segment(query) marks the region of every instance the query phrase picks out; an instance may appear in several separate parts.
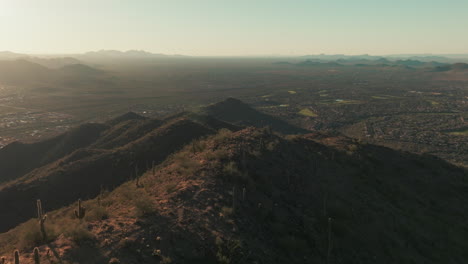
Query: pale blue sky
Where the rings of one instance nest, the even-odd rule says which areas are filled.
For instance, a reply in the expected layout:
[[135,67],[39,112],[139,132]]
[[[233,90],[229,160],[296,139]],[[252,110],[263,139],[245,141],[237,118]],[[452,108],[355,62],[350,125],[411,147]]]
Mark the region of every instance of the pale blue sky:
[[292,55],[327,53],[364,54],[427,53],[468,53],[468,0],[329,0],[325,1],[311,0],[160,0],[0,0],[0,50],[34,53],[73,53],[103,49],[140,49],[158,53],[196,55]]

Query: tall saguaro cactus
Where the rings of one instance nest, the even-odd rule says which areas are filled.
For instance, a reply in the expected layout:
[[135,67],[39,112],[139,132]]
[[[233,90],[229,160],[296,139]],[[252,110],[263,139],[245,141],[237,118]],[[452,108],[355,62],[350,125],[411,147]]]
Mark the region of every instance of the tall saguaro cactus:
[[42,206],[41,200],[39,198],[37,201],[37,211],[40,228],[41,234],[42,234],[42,238],[45,242],[46,238],[47,238],[44,224],[47,218],[47,215],[45,214],[44,213]]
[[20,263],[19,258],[19,251],[17,250],[15,250],[14,255],[14,262],[15,264],[19,264]]
[[233,199],[232,203],[233,201],[232,207],[234,212],[236,211],[237,203],[237,190],[236,186],[234,186],[232,192]]
[[39,250],[36,246],[34,249],[34,254],[33,252],[34,256],[34,260],[35,264],[40,264],[40,259]]
[[84,218],[85,214],[85,212],[86,208],[81,205],[81,199],[78,200],[78,205],[77,210],[74,211],[75,215],[78,219],[80,219]]
[[332,219],[330,216],[328,219],[328,241],[327,254],[327,258],[326,263],[328,264],[330,263],[332,248]]

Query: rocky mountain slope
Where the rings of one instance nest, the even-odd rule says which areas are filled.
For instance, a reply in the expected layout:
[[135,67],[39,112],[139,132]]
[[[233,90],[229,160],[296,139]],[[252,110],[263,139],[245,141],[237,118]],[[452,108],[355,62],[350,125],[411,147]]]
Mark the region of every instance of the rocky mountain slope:
[[[462,263],[467,257],[468,231],[465,227],[468,209],[467,172],[432,156],[421,156],[357,142],[345,137],[311,133],[285,136],[274,131],[292,128],[279,121],[269,121],[270,128],[241,128],[243,117],[249,122],[262,114],[252,112],[247,106],[233,98],[196,113],[186,113],[160,121],[142,118],[131,113],[106,123],[106,127],[93,142],[0,186],[0,204],[6,205],[0,213],[3,234],[0,234],[0,252],[11,262],[15,248],[21,252],[21,263],[33,263],[33,248],[38,247],[43,263]],[[34,219],[36,199],[40,199],[48,216],[45,223],[46,239],[41,236],[38,220]],[[79,198],[84,199],[85,215],[82,219],[73,215]],[[251,113],[237,118],[234,113]]]

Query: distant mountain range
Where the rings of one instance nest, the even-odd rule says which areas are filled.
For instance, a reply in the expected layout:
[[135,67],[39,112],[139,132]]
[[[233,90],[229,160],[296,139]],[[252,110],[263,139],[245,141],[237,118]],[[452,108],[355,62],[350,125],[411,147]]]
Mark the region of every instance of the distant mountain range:
[[93,51],[82,54],[84,55],[79,55],[76,57],[81,58],[109,58],[132,59],[155,58],[176,57],[186,57],[188,56],[178,55],[169,55],[158,53],[156,54],[141,50],[130,50],[126,51],[110,50],[101,50],[99,51]]
[[441,55],[429,54],[419,54],[395,55],[375,56],[366,54],[360,55],[354,55],[336,54],[332,55],[322,54],[316,55],[306,55],[299,58],[306,59],[315,59],[327,61],[348,60],[373,60],[371,61],[380,60],[415,60],[423,62],[431,62],[433,61],[445,63],[451,63],[468,61],[468,54],[445,54]]
[[[91,60],[124,59],[144,59],[167,58],[189,58],[190,56],[175,54],[170,55],[159,53],[153,53],[142,50],[130,50],[126,51],[112,50],[99,50],[97,51],[91,51],[79,54],[50,54],[46,55],[36,54],[28,54],[16,53],[8,51],[0,51],[0,60],[25,59],[41,64],[47,67],[59,67],[71,62],[71,60]],[[424,62],[429,62],[433,61],[447,63],[464,62],[468,62],[468,53],[466,54],[403,54],[381,55],[371,55],[367,54],[357,55],[335,54],[315,54],[300,56],[278,56],[281,57],[330,61],[345,60],[416,60]],[[264,56],[258,56],[259,59]],[[80,62],[74,61],[74,64]]]
[[39,56],[25,54],[9,52],[10,51],[0,51],[0,60],[22,60],[32,62],[50,68],[59,68],[71,64],[77,64],[82,63],[78,59],[68,56],[59,56],[55,57]]
[[49,68],[54,68],[54,69],[73,64],[82,64],[85,62],[95,63],[100,61],[115,60],[137,60],[146,59],[169,58],[182,58],[188,56],[178,55],[157,54],[139,50],[117,51],[119,50],[101,50],[99,51],[92,51],[81,54],[63,54],[51,55],[29,54],[16,53],[8,51],[0,51],[0,60],[17,60],[19,59],[36,63]]
[[[35,62],[36,58],[22,59],[8,60],[0,60],[0,82],[11,85],[23,85],[43,83],[61,83],[79,80],[94,78],[105,78],[110,77],[106,72],[78,62],[80,61],[70,58],[71,59],[64,58],[61,60],[56,61],[56,59],[45,59],[41,62],[48,61],[56,66],[53,68],[48,67],[41,63]],[[66,60],[69,63],[65,63]]]
[[468,70],[468,63],[444,63],[436,61],[425,61],[410,59],[389,60],[385,58],[381,58],[373,60],[361,58],[342,58],[336,60],[308,59],[294,63],[293,62],[281,61],[272,63],[278,65],[287,65],[305,67],[338,67],[347,66],[370,67],[403,67],[409,69],[420,69],[438,72],[449,71],[453,70],[456,71],[464,71]]

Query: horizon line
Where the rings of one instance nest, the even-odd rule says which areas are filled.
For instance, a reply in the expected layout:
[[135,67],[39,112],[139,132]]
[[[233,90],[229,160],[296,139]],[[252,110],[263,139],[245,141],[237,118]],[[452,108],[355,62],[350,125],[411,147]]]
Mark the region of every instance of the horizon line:
[[88,53],[92,53],[107,52],[111,51],[116,52],[125,53],[134,51],[147,53],[153,55],[173,56],[192,57],[214,57],[212,58],[221,57],[234,57],[232,58],[239,57],[266,58],[271,57],[295,57],[318,56],[362,56],[377,57],[400,56],[468,56],[468,52],[464,53],[410,53],[412,52],[404,53],[373,54],[369,53],[319,53],[297,54],[261,54],[227,55],[190,55],[175,53],[164,53],[144,50],[134,49],[125,50],[111,49],[100,49],[98,50],[92,50],[81,52],[26,52],[7,50],[0,50],[0,54],[3,53],[10,53],[19,55],[38,56],[50,56],[79,55],[84,55]]

